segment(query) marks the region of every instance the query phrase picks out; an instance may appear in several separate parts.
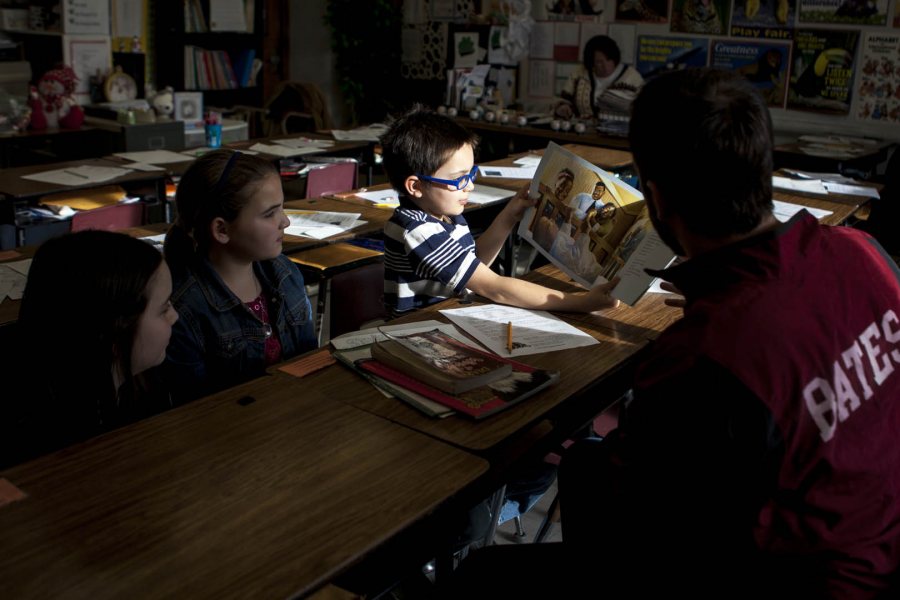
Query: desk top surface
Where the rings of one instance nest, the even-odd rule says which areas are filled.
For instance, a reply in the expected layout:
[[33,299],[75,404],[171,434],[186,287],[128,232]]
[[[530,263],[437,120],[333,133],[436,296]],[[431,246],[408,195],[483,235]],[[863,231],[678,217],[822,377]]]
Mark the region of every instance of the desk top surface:
[[0,579],[8,597],[102,597],[195,598],[252,597],[283,598],[310,592],[392,536],[428,514],[487,470],[486,461],[337,401],[303,382],[269,377],[228,390],[3,472],[3,476],[28,496],[0,508]]
[[42,165],[34,165],[5,169],[0,169],[0,194],[15,198],[27,198],[45,195],[69,190],[94,188],[110,185],[137,182],[149,182],[163,180],[167,175],[164,170],[144,171],[134,170],[120,177],[99,183],[89,183],[77,186],[69,186],[23,179],[23,176],[47,171],[84,166],[90,166],[124,168],[122,161],[100,158],[65,162]]
[[467,117],[459,116],[454,118],[459,121],[462,126],[474,131],[485,131],[504,134],[512,136],[537,138],[555,141],[560,144],[571,143],[593,146],[600,146],[610,148],[629,149],[628,137],[622,136],[603,135],[597,132],[593,125],[588,125],[588,129],[583,133],[555,131],[550,128],[549,124],[538,126],[532,125],[520,126],[514,123],[503,124],[496,122],[489,122],[482,120],[473,120]]

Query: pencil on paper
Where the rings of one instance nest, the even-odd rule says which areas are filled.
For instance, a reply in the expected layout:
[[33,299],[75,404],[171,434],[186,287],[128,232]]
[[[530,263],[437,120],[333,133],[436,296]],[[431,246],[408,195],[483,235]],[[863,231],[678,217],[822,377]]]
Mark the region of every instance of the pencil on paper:
[[507,350],[511,353],[513,349],[513,336],[512,323],[513,322],[509,321],[507,327]]
[[90,177],[81,173],[75,171],[69,170],[64,170],[65,173],[84,179],[90,179]]

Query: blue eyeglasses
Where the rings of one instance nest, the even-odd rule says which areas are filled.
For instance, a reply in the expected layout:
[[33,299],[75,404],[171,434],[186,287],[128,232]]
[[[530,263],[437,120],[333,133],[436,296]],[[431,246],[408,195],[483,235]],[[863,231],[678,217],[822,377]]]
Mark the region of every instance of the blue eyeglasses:
[[469,173],[455,179],[450,180],[437,178],[430,176],[421,175],[417,174],[417,177],[426,181],[452,186],[457,190],[463,190],[472,182],[476,179],[477,172],[479,167],[476,164]]

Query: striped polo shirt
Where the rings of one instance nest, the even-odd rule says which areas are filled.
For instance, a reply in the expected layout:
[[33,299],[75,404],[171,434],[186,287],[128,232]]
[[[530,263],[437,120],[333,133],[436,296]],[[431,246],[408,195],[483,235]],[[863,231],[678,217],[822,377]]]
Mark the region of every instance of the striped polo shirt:
[[402,207],[396,208],[391,218],[385,226],[385,266],[384,299],[387,308],[394,316],[435,303],[448,297],[462,293],[479,263],[475,251],[475,243],[464,217],[460,215],[449,217],[450,222],[444,222],[418,209]]

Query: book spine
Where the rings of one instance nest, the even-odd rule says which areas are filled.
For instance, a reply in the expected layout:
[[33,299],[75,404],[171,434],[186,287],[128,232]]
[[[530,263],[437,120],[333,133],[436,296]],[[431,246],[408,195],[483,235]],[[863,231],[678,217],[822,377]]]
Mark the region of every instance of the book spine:
[[506,404],[500,397],[495,397],[477,407],[468,404],[458,398],[426,385],[415,379],[407,376],[387,366],[374,360],[363,362],[359,367],[400,386],[476,419],[484,417],[503,408]]

